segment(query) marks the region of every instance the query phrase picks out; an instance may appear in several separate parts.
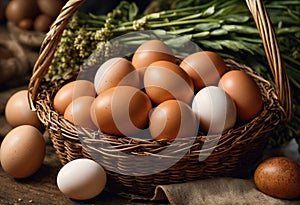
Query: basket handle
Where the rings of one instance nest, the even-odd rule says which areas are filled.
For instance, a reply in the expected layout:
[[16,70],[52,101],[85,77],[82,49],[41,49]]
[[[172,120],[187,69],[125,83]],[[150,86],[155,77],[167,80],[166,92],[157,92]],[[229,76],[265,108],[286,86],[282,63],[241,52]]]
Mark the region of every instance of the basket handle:
[[55,21],[52,24],[42,43],[41,48],[40,46],[39,56],[33,68],[32,75],[29,82],[28,87],[28,98],[31,109],[35,111],[35,107],[34,102],[36,99],[38,94],[39,88],[42,82],[44,77],[46,74],[54,56],[56,50],[59,43],[64,30],[66,26],[71,18],[77,11],[86,0],[68,0],[61,10]]
[[285,120],[287,121],[291,119],[292,115],[292,99],[290,86],[288,77],[285,66],[283,62],[280,54],[280,50],[278,44],[277,38],[267,11],[264,6],[261,0],[246,0],[247,5],[253,17],[262,40],[268,63],[272,72],[273,78],[276,88],[277,94],[285,113]]
[[[252,15],[262,39],[264,48],[270,69],[271,69],[279,100],[285,114],[285,120],[290,120],[292,113],[292,100],[290,86],[288,76],[285,67],[281,58],[280,52],[275,32],[271,23],[270,18],[261,0],[245,0]],[[64,6],[56,20],[52,25],[41,46],[39,56],[34,66],[32,75],[28,86],[30,106],[35,111],[34,102],[37,97],[38,91],[42,81],[47,72],[55,53],[56,49],[61,37],[62,33],[70,19],[79,8],[86,0],[69,0]]]

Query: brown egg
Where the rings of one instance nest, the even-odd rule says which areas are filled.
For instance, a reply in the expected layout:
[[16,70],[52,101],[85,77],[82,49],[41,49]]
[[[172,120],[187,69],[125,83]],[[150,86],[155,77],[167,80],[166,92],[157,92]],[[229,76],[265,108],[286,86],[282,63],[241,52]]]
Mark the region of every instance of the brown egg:
[[24,20],[23,18],[20,22],[19,20],[18,27],[25,30],[30,30],[32,28],[33,24],[33,20],[29,18],[25,18]]
[[167,100],[174,99],[180,100],[186,103],[190,103],[193,98],[194,94],[194,88],[193,83],[191,79],[186,72],[177,65],[171,62],[167,61],[157,61],[149,65],[146,70],[144,76],[144,86],[147,94],[151,99],[154,103],[158,104],[162,102]]
[[112,58],[108,60],[101,65],[97,71],[94,79],[94,83],[97,94],[99,94],[104,91],[112,87],[123,85],[126,85],[135,87],[139,87],[140,83],[139,73],[138,73],[134,67],[131,62],[124,58],[116,57],[117,58]]
[[266,160],[259,164],[255,171],[254,176],[254,181],[256,185],[259,190],[266,194],[274,197],[288,199],[292,199],[300,197],[300,165],[294,161],[286,157],[273,157]]
[[49,31],[50,27],[53,22],[53,19],[49,16],[45,14],[42,14],[38,16],[34,19],[33,25],[33,29],[36,31],[43,32],[45,32]]
[[39,130],[34,127],[30,125],[23,125],[15,128],[10,131],[5,137],[1,145],[1,164],[4,171],[11,176],[15,178],[25,178],[30,176],[38,170],[42,164],[45,154],[46,148],[45,141],[42,134]]
[[91,118],[90,112],[91,106],[94,101],[95,98],[91,96],[81,96],[83,97],[79,97],[72,101],[67,107],[64,113],[64,118],[68,120],[74,124],[82,127],[87,128],[94,130],[97,128],[95,124],[93,122]]
[[217,85],[220,78],[226,71],[226,66],[225,62],[217,53],[209,51],[200,51],[202,52],[197,52],[192,54],[188,56],[181,62],[180,67],[186,71],[193,81],[195,88],[196,91],[198,91],[202,88],[206,86],[215,85]]
[[262,108],[263,103],[261,91],[255,81],[246,73],[242,71],[237,70],[233,70],[224,74],[221,78],[218,85],[221,88],[233,99],[236,105],[237,110],[237,114],[238,120],[243,122],[248,121],[252,119],[257,116],[259,112]]
[[185,103],[181,101],[175,100],[167,100],[157,106],[152,112],[150,117],[149,128],[152,138],[158,140],[172,140],[178,137],[189,137],[196,136],[198,129],[199,124],[194,113],[193,112],[190,106]]
[[32,18],[36,16],[39,11],[38,8],[36,0],[12,0],[14,1],[9,1],[8,5],[7,5],[5,13],[7,19],[17,25],[22,19],[28,18]]
[[37,0],[37,2],[38,6],[42,13],[46,14],[51,17],[54,18],[58,15],[60,11],[63,6],[63,0]]
[[143,74],[145,69],[153,62],[162,60],[169,61],[174,63],[176,62],[176,58],[173,53],[171,49],[163,42],[159,40],[149,40],[144,43],[138,47],[134,54],[132,58],[132,63],[136,69],[140,72],[141,79],[143,79]]
[[43,125],[39,119],[36,112],[32,111],[29,104],[28,97],[28,91],[26,90],[20,90],[13,94],[8,100],[6,104],[5,111],[5,116],[7,121],[12,127],[16,127],[22,125],[31,125],[39,129],[39,130],[43,130]]
[[102,132],[114,135],[121,136],[130,136],[135,134],[146,127],[148,123],[148,117],[149,113],[152,108],[151,102],[149,98],[145,93],[138,89],[134,87],[126,86],[118,86],[109,89],[97,96],[92,107],[91,111],[92,119],[97,122],[98,126]]
[[67,106],[74,100],[79,97],[84,96],[90,96],[95,97],[96,93],[93,83],[89,81],[85,80],[78,80],[68,83],[61,88],[59,90],[56,94],[53,101],[53,105],[55,110],[60,113],[63,114]]

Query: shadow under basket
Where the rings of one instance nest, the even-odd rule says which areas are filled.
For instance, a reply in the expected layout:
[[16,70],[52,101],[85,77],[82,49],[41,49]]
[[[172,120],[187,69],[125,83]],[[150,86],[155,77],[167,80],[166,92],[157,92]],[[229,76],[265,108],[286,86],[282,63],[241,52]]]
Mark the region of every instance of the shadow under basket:
[[[74,125],[66,120],[53,109],[53,99],[57,91],[66,81],[62,80],[49,82],[42,81],[50,64],[59,40],[64,28],[71,17],[78,9],[84,1],[76,0],[69,0],[52,26],[41,47],[39,58],[35,64],[28,88],[29,92],[29,97],[32,107],[36,109],[39,117],[47,129],[58,157],[63,165],[77,158],[90,158],[100,163],[106,171],[108,178],[107,189],[128,197],[139,196],[146,198],[151,198],[157,185],[180,183],[202,179],[224,176],[237,177],[244,177],[249,176],[261,158],[265,147],[270,135],[282,119],[289,119],[291,112],[291,97],[288,78],[281,59],[276,38],[266,11],[260,1],[254,0],[245,0],[252,14],[262,38],[269,63],[274,79],[274,83],[265,80],[250,68],[235,62],[229,59],[225,60],[229,70],[237,69],[246,72],[255,80],[261,91],[263,98],[263,107],[259,114],[251,121],[233,128],[219,136],[199,136],[192,138],[183,138],[172,141],[159,141],[134,138],[110,136],[97,131],[91,131]],[[73,76],[70,80],[76,80],[76,71]],[[166,163],[170,163],[167,169],[161,167],[166,167]]]

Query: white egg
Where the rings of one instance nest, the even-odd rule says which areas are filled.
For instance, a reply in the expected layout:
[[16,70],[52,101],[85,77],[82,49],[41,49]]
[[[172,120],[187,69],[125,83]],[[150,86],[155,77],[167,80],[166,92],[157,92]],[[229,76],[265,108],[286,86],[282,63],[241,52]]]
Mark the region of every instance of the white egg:
[[195,113],[198,118],[200,124],[199,126],[205,131],[209,134],[220,134],[225,131],[233,127],[236,121],[237,113],[235,104],[231,98],[220,88],[216,86],[209,86],[200,90],[195,96],[192,103],[192,109]]
[[83,159],[78,159],[71,161],[62,167],[59,172],[57,176],[57,184],[59,189],[63,194],[72,199],[81,200],[85,200],[93,198],[100,194],[104,189],[106,184],[107,178],[105,171],[98,163],[90,159],[81,158]]

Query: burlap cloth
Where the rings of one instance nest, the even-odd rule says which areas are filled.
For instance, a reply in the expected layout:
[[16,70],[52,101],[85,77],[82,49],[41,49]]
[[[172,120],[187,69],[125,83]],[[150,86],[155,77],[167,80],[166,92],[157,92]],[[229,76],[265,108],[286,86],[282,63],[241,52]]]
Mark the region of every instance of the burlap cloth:
[[300,200],[293,200],[293,201],[277,199],[264,194],[256,189],[254,182],[250,179],[221,178],[214,179],[210,179],[197,181],[188,183],[169,185],[159,186],[157,187],[154,199],[162,199],[167,198],[170,204],[174,204],[197,205],[215,205],[238,204],[269,204],[273,205],[290,204],[300,204]]
[[[300,199],[296,200],[281,200],[268,196],[257,190],[253,181],[251,178],[247,179],[225,178],[218,178],[216,179],[210,179],[197,181],[188,183],[168,185],[158,186],[156,189],[153,199],[154,201],[161,200],[167,200],[171,204],[199,205],[203,204],[207,205],[230,204],[272,204],[276,205],[285,204],[300,204]],[[4,112],[5,104],[11,95],[18,90],[27,88],[25,86],[17,87],[0,91],[0,140],[4,137],[11,128],[7,123],[5,119]],[[294,156],[293,152],[291,156]]]

